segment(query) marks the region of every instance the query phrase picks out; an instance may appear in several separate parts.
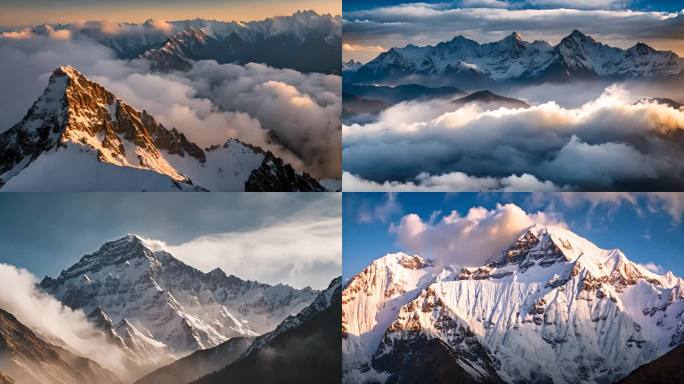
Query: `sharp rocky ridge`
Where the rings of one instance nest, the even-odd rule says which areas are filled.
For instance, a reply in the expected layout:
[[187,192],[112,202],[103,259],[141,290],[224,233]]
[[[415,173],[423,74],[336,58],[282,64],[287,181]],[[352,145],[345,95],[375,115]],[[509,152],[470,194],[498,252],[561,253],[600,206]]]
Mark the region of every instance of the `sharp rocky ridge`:
[[158,366],[185,353],[216,346],[233,337],[254,337],[271,331],[290,315],[297,313],[314,302],[319,292],[309,288],[296,289],[286,285],[271,285],[241,279],[217,269],[205,273],[185,264],[164,251],[156,251],[143,239],[133,234],[107,243],[96,252],[86,255],[56,278],[45,277],[40,285],[42,289],[73,309],[82,310],[96,327],[106,333],[110,340],[121,347],[134,360],[146,362],[151,366]]
[[271,188],[283,191],[324,191],[317,179],[300,172],[271,153],[235,139],[204,149],[192,142],[182,133],[173,128],[169,129],[160,124],[147,112],[136,110],[100,85],[90,80],[72,67],[64,66],[54,71],[44,92],[32,106],[21,121],[0,135],[0,189],[7,191],[59,191],[63,190],[82,191],[238,191]]
[[[343,292],[343,325],[344,382],[359,383],[374,377],[390,383],[404,382],[417,373],[436,382],[448,382],[447,378],[440,376],[446,370],[471,383],[525,382],[540,383],[612,383],[626,377],[631,371],[663,355],[684,341],[684,294],[681,279],[670,273],[656,274],[631,261],[619,250],[605,250],[563,228],[550,226],[534,226],[525,232],[498,257],[479,267],[438,266],[434,262],[416,255],[390,254],[374,262],[350,280]],[[442,371],[429,369],[429,363],[441,360]]]

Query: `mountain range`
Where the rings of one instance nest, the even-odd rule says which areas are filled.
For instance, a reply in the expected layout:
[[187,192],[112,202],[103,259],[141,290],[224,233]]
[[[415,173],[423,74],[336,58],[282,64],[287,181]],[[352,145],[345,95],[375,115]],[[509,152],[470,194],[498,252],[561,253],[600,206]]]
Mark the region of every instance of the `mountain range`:
[[643,43],[638,43],[627,49],[615,48],[599,42],[575,29],[555,46],[543,41],[527,42],[519,33],[513,33],[500,41],[482,44],[462,36],[434,45],[421,46],[409,45],[402,48],[393,48],[382,53],[366,64],[348,63],[344,66],[345,82],[368,84],[392,85],[414,83],[451,85],[463,88],[489,88],[498,83],[519,82],[553,82],[583,79],[632,79],[637,78],[660,79],[681,75],[684,69],[684,59],[669,51],[658,51]]
[[145,111],[140,112],[117,97],[100,85],[90,80],[73,68],[66,66],[54,71],[44,92],[31,107],[20,122],[0,134],[0,190],[7,191],[278,191],[321,191],[326,190],[317,180],[305,173],[301,173],[270,152],[234,139],[203,149],[189,140],[174,128],[168,130]]
[[194,60],[215,60],[220,63],[235,63],[243,65],[252,62],[262,63],[277,68],[289,68],[304,72],[315,72],[337,74],[341,73],[341,20],[340,16],[320,15],[313,11],[299,11],[289,16],[279,16],[251,22],[229,22],[199,19],[164,22],[151,20],[141,24],[127,23],[104,27],[100,22],[89,22],[74,24],[57,24],[36,26],[32,30],[33,34],[46,35],[55,31],[68,30],[73,37],[90,39],[109,48],[121,59],[145,58],[151,61],[153,69],[161,71],[188,70]]
[[273,286],[252,281],[246,281],[217,269],[207,274],[185,264],[166,252],[152,250],[145,241],[133,234],[123,238],[106,243],[96,252],[86,255],[56,278],[46,277],[40,284],[42,289],[73,309],[84,311],[92,319],[108,319],[108,321],[96,321],[100,328],[122,341],[123,345],[137,354],[142,351],[178,355],[212,347],[234,337],[254,337],[272,330],[290,314],[297,313],[309,305],[319,293],[309,288],[297,289],[284,285]]
[[656,274],[631,261],[619,249],[605,250],[561,227],[536,225],[525,231],[507,249],[484,265],[472,267],[444,265],[438,261],[401,253],[387,255],[375,261],[349,281],[343,290],[342,305],[343,351],[343,382],[348,383],[383,382],[388,383],[447,382],[482,383],[596,383],[634,382],[629,373],[648,363],[667,366],[667,353],[684,342],[684,281],[670,273]]

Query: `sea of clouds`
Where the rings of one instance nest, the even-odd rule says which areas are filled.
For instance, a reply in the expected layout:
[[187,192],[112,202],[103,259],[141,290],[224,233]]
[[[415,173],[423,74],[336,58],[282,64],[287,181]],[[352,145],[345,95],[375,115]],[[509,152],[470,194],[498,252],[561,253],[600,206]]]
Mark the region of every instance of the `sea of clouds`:
[[600,190],[641,189],[667,190],[684,187],[684,148],[680,137],[684,126],[684,112],[664,104],[643,101],[642,89],[617,84],[606,87],[598,96],[575,107],[562,106],[557,101],[545,101],[527,108],[487,108],[473,103],[459,108],[444,99],[398,104],[382,112],[376,121],[365,124],[343,125],[345,169],[342,188],[349,191],[388,190],[516,190],[538,191],[559,190]]
[[[4,86],[0,96],[0,133],[19,122],[31,105],[43,91],[53,70],[62,65],[71,65],[88,77],[104,86],[133,107],[146,110],[167,127],[175,127],[193,141],[204,147],[222,143],[229,138],[236,138],[271,151],[294,165],[320,178],[339,178],[341,163],[340,119],[341,107],[341,80],[339,76],[313,73],[302,73],[288,69],[277,69],[254,63],[244,65],[226,64],[220,65],[213,61],[198,62],[187,72],[158,73],[150,71],[150,63],[142,59],[120,60],[111,49],[78,32],[78,28],[57,30],[47,25],[45,33],[37,34],[28,28],[0,33],[0,83]],[[82,24],[92,34],[114,36],[125,33],[127,39],[168,33],[168,24],[148,22],[143,29],[129,26],[115,28],[106,24]]]

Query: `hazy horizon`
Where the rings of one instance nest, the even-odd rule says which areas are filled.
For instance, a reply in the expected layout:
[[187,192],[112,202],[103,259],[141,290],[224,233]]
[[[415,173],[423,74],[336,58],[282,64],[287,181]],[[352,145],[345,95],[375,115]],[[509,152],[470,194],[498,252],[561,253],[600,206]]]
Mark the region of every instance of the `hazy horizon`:
[[92,3],[84,4],[78,0],[66,0],[58,8],[41,0],[26,3],[11,0],[0,6],[0,25],[4,27],[24,27],[45,24],[68,23],[87,21],[100,21],[116,23],[142,23],[150,19],[169,21],[198,19],[245,22],[262,20],[270,17],[290,15],[298,11],[312,10],[320,14],[342,15],[341,3],[329,0],[303,0],[285,3],[269,0],[257,0],[248,4],[234,1],[222,2],[211,0],[202,0],[188,4],[184,2],[160,2],[156,0],[144,0],[137,2],[124,1],[116,4],[96,1]]

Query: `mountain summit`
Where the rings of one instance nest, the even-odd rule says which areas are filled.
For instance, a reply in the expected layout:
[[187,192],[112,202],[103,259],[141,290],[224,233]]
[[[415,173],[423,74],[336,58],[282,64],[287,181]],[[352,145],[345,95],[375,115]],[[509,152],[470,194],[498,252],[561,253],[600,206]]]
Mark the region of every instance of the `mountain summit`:
[[317,181],[306,174],[301,174],[272,154],[234,139],[205,150],[193,143],[175,129],[167,129],[146,112],[136,110],[98,84],[90,80],[73,68],[66,66],[54,71],[44,92],[28,111],[22,121],[0,135],[0,189],[7,191],[99,191],[127,191],[280,190],[324,190]]
[[[417,255],[391,254],[377,260],[352,279],[343,292],[343,343],[345,383],[362,382],[362,378],[388,376],[388,383],[402,382],[400,378],[417,377],[430,382],[446,383],[448,377],[461,377],[463,382],[482,383],[514,382],[593,383],[616,382],[637,368],[661,356],[684,341],[684,282],[670,273],[658,275],[631,261],[620,250],[604,250],[564,228],[549,226],[535,226],[528,229],[502,253],[484,265],[473,267],[449,266],[438,269],[432,262]],[[432,370],[430,364],[438,364],[443,370]]]

